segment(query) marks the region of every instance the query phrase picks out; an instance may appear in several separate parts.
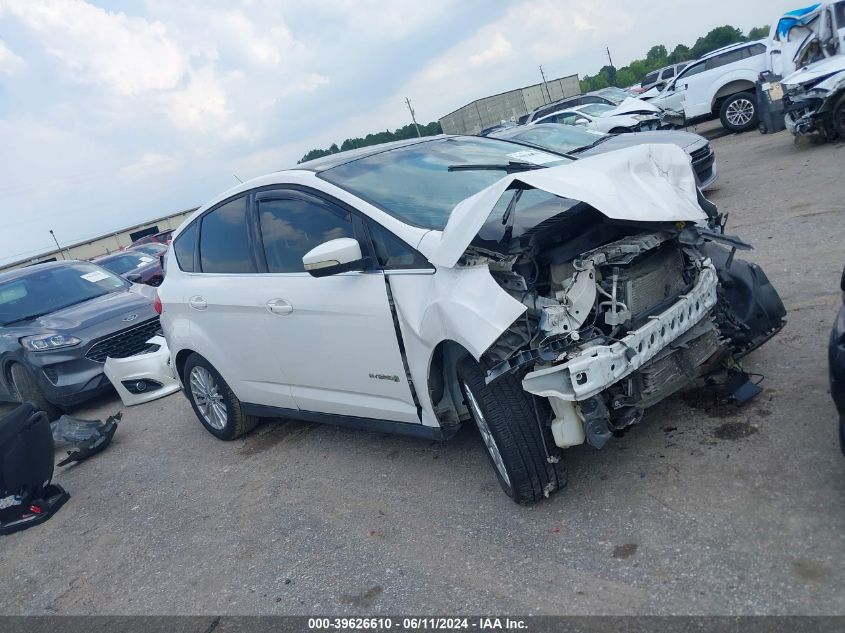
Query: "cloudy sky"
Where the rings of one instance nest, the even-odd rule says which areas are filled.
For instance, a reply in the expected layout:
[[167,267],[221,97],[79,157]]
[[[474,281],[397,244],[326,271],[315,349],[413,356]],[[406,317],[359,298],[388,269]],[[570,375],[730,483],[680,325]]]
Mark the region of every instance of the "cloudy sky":
[[690,44],[712,27],[728,23],[744,29],[772,22],[780,12],[803,5],[796,0],[654,0],[648,3],[613,0],[94,0],[0,0],[0,263],[36,254],[51,247],[50,228],[67,244],[196,205],[236,183],[233,173],[244,179],[289,166],[309,150],[369,132],[399,127],[410,121],[403,99],[410,96],[420,122],[429,122],[476,98],[537,82],[541,63],[548,77],[595,73],[605,62],[604,47],[608,45],[618,67],[645,53],[652,44]]

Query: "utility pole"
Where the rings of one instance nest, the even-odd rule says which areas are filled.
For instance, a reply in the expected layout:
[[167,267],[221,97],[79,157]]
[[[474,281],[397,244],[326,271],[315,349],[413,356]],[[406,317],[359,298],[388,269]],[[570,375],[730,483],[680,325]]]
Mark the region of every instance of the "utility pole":
[[552,100],[551,97],[544,73],[544,72],[541,65],[539,67],[544,86],[546,90],[546,93],[548,97],[548,103],[551,103]]
[[53,230],[51,228],[49,231],[57,247],[59,254],[62,258],[62,259],[66,259],[62,251],[62,249],[58,242]]
[[420,130],[415,118],[415,113],[411,105],[410,99],[406,97],[406,103],[410,112],[416,131],[418,137],[422,137],[421,136]]
[[606,52],[609,62],[610,69],[609,74],[610,84],[615,87],[616,84],[616,70],[613,64],[610,52],[608,47],[606,47]]

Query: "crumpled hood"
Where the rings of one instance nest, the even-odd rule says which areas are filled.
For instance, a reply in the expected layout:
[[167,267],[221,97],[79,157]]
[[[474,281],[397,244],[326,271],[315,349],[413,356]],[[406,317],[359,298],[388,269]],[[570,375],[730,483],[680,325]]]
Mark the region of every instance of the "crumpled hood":
[[661,109],[653,104],[634,97],[628,97],[614,109],[607,112],[604,116],[615,116],[642,113],[646,113],[661,114]]
[[810,64],[799,69],[782,80],[782,84],[789,87],[793,87],[802,84],[813,82],[833,74],[845,71],[845,55],[835,55],[835,56]]
[[428,259],[436,265],[446,267],[454,266],[483,225],[501,196],[515,181],[560,196],[584,202],[611,219],[651,222],[706,220],[707,216],[698,203],[698,192],[689,157],[680,147],[665,144],[657,145],[648,144],[627,148],[601,155],[588,157],[569,164],[509,175],[456,205],[436,247]]

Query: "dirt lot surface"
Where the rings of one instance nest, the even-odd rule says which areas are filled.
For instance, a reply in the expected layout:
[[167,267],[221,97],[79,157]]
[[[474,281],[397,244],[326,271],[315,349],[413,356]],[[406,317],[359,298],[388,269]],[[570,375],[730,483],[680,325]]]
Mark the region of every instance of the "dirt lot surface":
[[[641,424],[600,451],[584,446],[568,450],[570,487],[551,499],[529,508],[515,506],[499,489],[476,432],[467,428],[446,445],[283,420],[268,422],[240,442],[222,443],[203,430],[181,394],[126,411],[112,448],[89,462],[59,471],[55,479],[73,494],[67,505],[45,525],[0,540],[0,612],[7,614],[339,613],[730,614],[843,614],[845,607],[845,461],[836,443],[835,414],[828,392],[825,354],[828,334],[840,300],[837,284],[845,261],[844,144],[796,145],[786,133],[766,136],[754,132],[714,139],[721,178],[711,197],[730,217],[728,228],[756,246],[749,257],[764,267],[789,309],[789,324],[779,336],[745,360],[746,369],[765,375],[763,394],[743,409],[713,405],[711,396],[691,389],[650,410]],[[121,407],[115,397],[76,412],[82,416],[103,416]]]

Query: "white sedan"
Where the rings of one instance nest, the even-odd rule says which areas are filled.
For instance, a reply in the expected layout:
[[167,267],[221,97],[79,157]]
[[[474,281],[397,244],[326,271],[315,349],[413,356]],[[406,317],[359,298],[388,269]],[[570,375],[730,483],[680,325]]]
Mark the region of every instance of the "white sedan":
[[582,126],[587,129],[605,133],[637,132],[657,130],[661,123],[661,117],[660,110],[650,104],[634,99],[630,99],[617,106],[594,103],[577,106],[546,115],[532,122],[532,124],[543,123],[555,123]]

